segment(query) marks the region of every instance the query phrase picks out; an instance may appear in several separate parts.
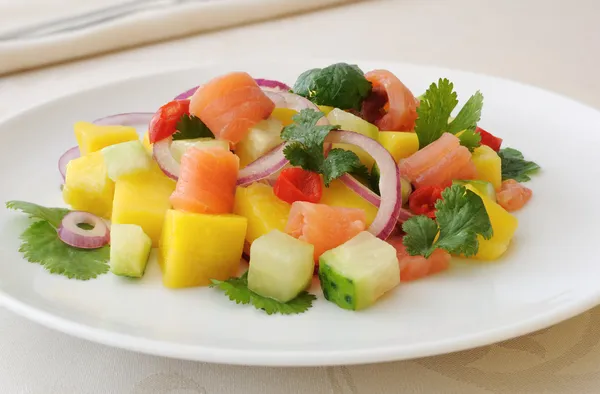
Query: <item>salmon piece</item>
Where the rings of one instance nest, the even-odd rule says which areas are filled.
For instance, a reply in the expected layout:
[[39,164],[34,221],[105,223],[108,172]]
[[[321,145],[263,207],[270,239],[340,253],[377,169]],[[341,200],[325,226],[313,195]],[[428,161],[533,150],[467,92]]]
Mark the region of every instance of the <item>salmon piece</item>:
[[175,190],[171,196],[170,201],[174,209],[179,210],[198,213],[219,214],[231,213],[233,210],[235,190],[239,167],[239,158],[231,152],[220,147],[201,149],[193,147],[187,150],[181,159],[180,174]]
[[363,102],[362,113],[366,120],[376,125],[380,130],[395,131],[410,131],[414,129],[415,121],[417,117],[416,109],[418,104],[417,100],[410,90],[392,73],[387,70],[374,70],[365,74],[365,78],[372,83],[373,89],[369,97]]
[[516,211],[522,208],[531,198],[533,193],[532,190],[524,186],[513,179],[509,179],[502,182],[500,191],[496,193],[497,203],[506,210],[510,212]]
[[476,169],[471,159],[471,154],[468,149],[460,145],[459,139],[455,136],[449,133],[444,133],[439,139],[400,162],[399,167],[400,175],[405,177],[411,181],[416,187],[429,186],[449,186],[454,179],[474,179],[477,174]]
[[276,106],[272,100],[268,98],[250,75],[244,72],[234,72],[213,79],[206,84],[198,88],[191,98],[190,103],[190,113],[201,119],[215,135],[219,139],[226,140],[234,145],[243,139],[252,127],[260,121],[268,118]]
[[444,250],[440,249],[436,249],[428,259],[422,256],[411,256],[407,253],[404,245],[402,236],[393,236],[387,240],[396,250],[400,268],[400,275],[401,281],[410,281],[422,278],[448,269],[451,258],[450,254]]
[[297,201],[292,204],[287,225],[285,229],[286,233],[296,238],[314,245],[314,255],[315,261],[318,261],[319,256],[325,252],[338,246],[351,239],[366,228],[366,215],[364,210],[356,208],[348,208],[334,207],[323,204],[316,204],[307,202]]

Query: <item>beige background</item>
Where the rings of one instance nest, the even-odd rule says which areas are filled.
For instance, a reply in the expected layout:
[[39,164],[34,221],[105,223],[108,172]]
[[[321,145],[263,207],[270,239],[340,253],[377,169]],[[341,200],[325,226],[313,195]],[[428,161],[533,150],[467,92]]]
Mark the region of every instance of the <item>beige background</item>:
[[[600,25],[598,21],[600,2],[593,0],[558,1],[554,0],[460,0],[438,1],[399,0],[365,2],[296,17],[206,34],[40,70],[0,78],[0,118],[60,95],[120,78],[198,63],[207,57],[225,61],[237,56],[258,57],[262,54],[296,55],[301,52],[310,56],[396,60],[445,66],[501,76],[533,84],[565,94],[595,107],[600,107]],[[164,393],[241,394],[321,393],[342,394],[419,393],[600,393],[600,308],[538,333],[484,348],[449,355],[411,361],[368,366],[294,369],[231,367],[165,359],[105,347],[48,330],[0,308],[0,393]],[[578,130],[564,130],[575,138]]]

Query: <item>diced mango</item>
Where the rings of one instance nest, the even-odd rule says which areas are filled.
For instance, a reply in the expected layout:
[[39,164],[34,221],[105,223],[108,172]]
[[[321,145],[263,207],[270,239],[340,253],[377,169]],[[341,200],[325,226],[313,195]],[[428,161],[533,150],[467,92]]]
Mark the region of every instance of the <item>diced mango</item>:
[[92,123],[84,122],[77,122],[74,126],[74,130],[81,154],[86,155],[98,151],[104,147],[120,143],[134,140],[138,140],[138,135],[134,127],[120,126],[106,126],[96,125]]
[[69,162],[67,166],[65,183],[63,189],[63,200],[74,209],[90,212],[105,218],[110,218],[112,207],[115,184],[108,177],[107,170],[102,152],[93,152],[95,153],[80,157]]
[[292,117],[298,113],[298,112],[292,109],[286,108],[275,108],[271,114],[271,118],[279,120],[283,125],[284,127],[294,123]]
[[247,243],[251,243],[256,239],[274,230],[284,231],[285,227],[287,223],[291,205],[275,196],[272,187],[264,184],[255,183],[247,187],[238,187],[236,191],[234,210],[235,214],[247,218],[248,222],[248,230],[246,236]]
[[478,179],[490,182],[494,187],[495,190],[499,190],[502,182],[501,167],[501,160],[498,154],[488,146],[482,145],[473,151],[472,157],[472,161],[476,167]]
[[168,199],[175,189],[175,182],[163,174],[152,170],[120,177],[116,182],[112,216],[112,222],[116,224],[135,224],[140,226],[151,239],[154,247],[158,246],[166,211],[172,207]]
[[517,218],[505,210],[498,204],[470,185],[464,186],[481,197],[491,222],[493,230],[493,235],[491,239],[487,240],[478,235],[479,247],[478,253],[473,257],[483,260],[495,260],[502,256],[506,251],[518,226],[518,222]]
[[159,248],[159,261],[163,274],[163,285],[170,288],[179,288],[210,285],[211,279],[224,280],[237,274],[241,258],[247,226],[246,218],[235,215],[210,215],[168,210],[165,216],[165,220]]
[[325,204],[331,206],[349,208],[359,208],[364,210],[366,214],[366,223],[368,227],[373,221],[379,209],[367,201],[345,185],[339,180],[335,180],[327,187],[323,187],[323,193],[320,202],[321,204]]
[[149,136],[149,132],[146,132],[143,137],[142,142],[143,146],[144,146],[150,155],[154,154],[153,153],[153,145],[154,144],[150,143]]
[[416,133],[412,132],[379,131],[379,143],[391,153],[395,161],[397,162],[402,159],[407,158],[419,150],[419,142]]
[[336,107],[320,105],[318,107],[320,111],[324,113],[326,116]]

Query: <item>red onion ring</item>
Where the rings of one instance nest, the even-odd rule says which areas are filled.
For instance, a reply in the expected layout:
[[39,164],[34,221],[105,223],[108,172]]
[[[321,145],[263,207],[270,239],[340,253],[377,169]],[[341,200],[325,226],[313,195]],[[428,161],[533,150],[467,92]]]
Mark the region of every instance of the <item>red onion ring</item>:
[[171,149],[172,137],[170,136],[154,143],[153,146],[153,156],[155,160],[165,175],[174,180],[178,180],[180,172],[180,165],[175,159],[172,154]]
[[[352,176],[348,174],[344,174],[340,179],[346,186],[355,192],[364,199],[368,202],[375,206],[379,208],[381,202],[381,198],[375,193],[370,189],[357,180]],[[401,207],[398,217],[398,222],[402,223],[414,215],[411,212]],[[402,198],[402,194],[400,194],[399,197],[401,204],[403,203]]]
[[150,121],[154,115],[154,113],[146,112],[131,112],[129,113],[124,113],[116,114],[97,119],[91,123],[98,125],[113,125],[132,126],[145,124],[146,126]]
[[[110,232],[108,227],[102,219],[95,215],[88,212],[80,211],[71,211],[62,220],[57,232],[60,239],[66,244],[73,247],[85,249],[92,249],[99,248],[109,243],[110,239]],[[82,228],[77,225],[85,223],[94,227],[88,230]]]
[[80,157],[80,151],[78,146],[75,146],[66,151],[59,159],[58,163],[58,167],[64,182],[66,179],[66,169],[67,165],[70,161],[79,157]]
[[285,167],[289,162],[285,157],[283,152],[285,143],[281,143],[270,151],[255,161],[251,163],[239,171],[237,183],[238,186],[244,186],[264,179],[275,173]]
[[348,143],[358,146],[374,158],[380,171],[379,188],[380,186],[381,197],[378,211],[376,216],[368,230],[379,238],[385,240],[393,231],[398,221],[400,210],[402,208],[401,187],[399,171],[397,166],[391,154],[380,144],[376,141],[359,133],[349,131],[335,130],[330,132],[326,139],[328,142],[337,143]]
[[256,83],[264,90],[266,90],[278,92],[287,92],[291,90],[291,87],[284,83],[276,80],[262,79],[255,79]]

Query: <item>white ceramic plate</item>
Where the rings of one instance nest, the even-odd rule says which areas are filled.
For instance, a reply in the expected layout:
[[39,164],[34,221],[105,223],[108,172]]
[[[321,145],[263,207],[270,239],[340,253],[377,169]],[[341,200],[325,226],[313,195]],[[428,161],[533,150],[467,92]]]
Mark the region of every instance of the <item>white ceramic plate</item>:
[[[505,145],[517,148],[544,168],[529,185],[535,194],[528,206],[517,215],[521,223],[509,252],[498,263],[454,263],[450,271],[412,283],[403,284],[373,307],[360,313],[345,311],[323,299],[317,287],[312,288],[320,297],[309,313],[293,316],[268,316],[252,308],[233,304],[217,290],[202,288],[174,291],[162,288],[158,265],[152,261],[145,277],[137,283],[108,274],[92,281],[78,281],[47,273],[41,266],[25,262],[18,252],[18,236],[28,223],[24,215],[0,209],[0,295],[6,306],[32,320],[67,333],[117,347],[166,356],[212,362],[263,365],[325,365],[378,362],[432,355],[484,345],[540,329],[575,315],[600,303],[600,262],[597,256],[599,219],[597,150],[600,145],[600,113],[554,93],[495,78],[437,68],[360,62],[362,69],[387,68],[394,72],[418,95],[433,81],[445,76],[454,82],[462,102],[478,89],[486,95],[481,126],[504,138]],[[293,83],[296,76],[307,68],[328,65],[324,62],[304,61],[300,63],[227,64],[169,73],[124,81],[68,96],[22,113],[0,125],[0,173],[2,177],[0,200],[20,199],[51,206],[62,205],[56,161],[62,152],[74,145],[72,123],[127,111],[153,111],[183,90],[229,70],[246,70],[256,77],[267,77]]]

